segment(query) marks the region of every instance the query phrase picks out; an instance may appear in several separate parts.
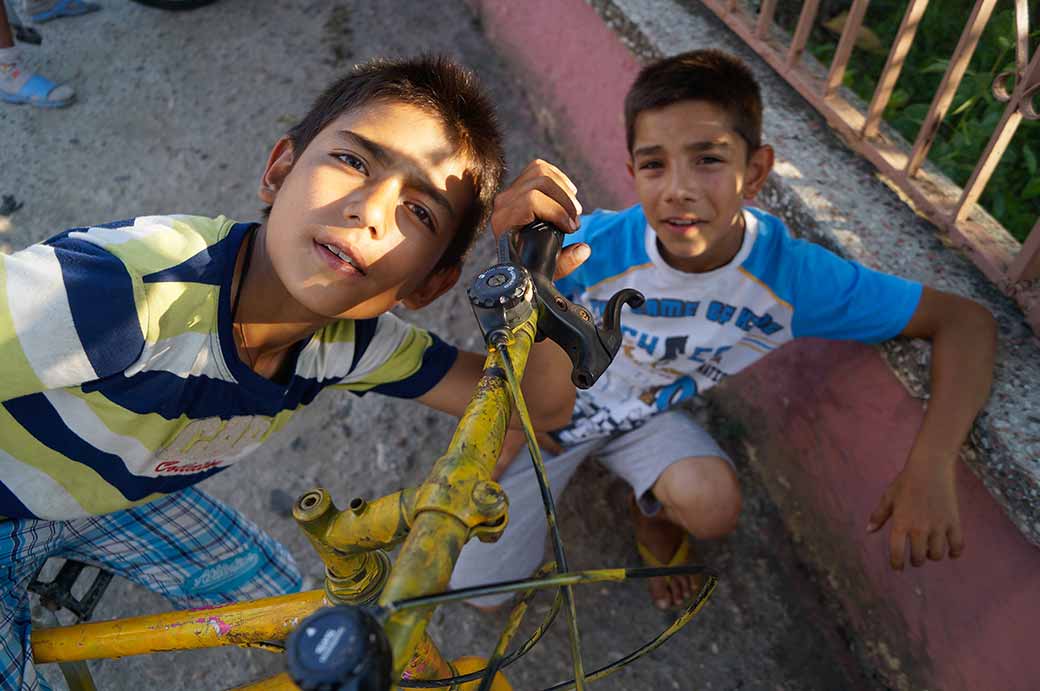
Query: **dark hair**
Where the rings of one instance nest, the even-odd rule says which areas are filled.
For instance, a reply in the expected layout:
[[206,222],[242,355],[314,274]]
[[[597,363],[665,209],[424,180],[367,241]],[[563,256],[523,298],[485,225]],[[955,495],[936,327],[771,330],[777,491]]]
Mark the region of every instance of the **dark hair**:
[[505,167],[502,139],[494,109],[474,74],[442,56],[425,55],[407,59],[377,59],[355,66],[350,73],[324,90],[307,113],[287,134],[296,152],[302,152],[321,131],[340,115],[375,101],[386,101],[413,105],[439,118],[457,152],[470,160],[470,172],[474,179],[474,200],[462,214],[455,234],[435,268],[439,269],[461,262],[490,215]]
[[692,100],[708,102],[722,109],[729,115],[733,128],[747,142],[749,155],[761,146],[762,101],[758,84],[747,65],[738,58],[718,50],[708,49],[687,52],[660,60],[643,67],[625,98],[624,111],[628,152],[633,151],[636,118],[642,112],[668,106],[678,102]]

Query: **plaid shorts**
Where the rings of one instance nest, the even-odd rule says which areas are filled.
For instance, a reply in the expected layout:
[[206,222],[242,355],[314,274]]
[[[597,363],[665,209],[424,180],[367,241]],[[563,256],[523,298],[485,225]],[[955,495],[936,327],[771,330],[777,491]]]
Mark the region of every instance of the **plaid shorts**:
[[302,580],[290,552],[238,512],[195,489],[186,489],[146,504],[107,515],[64,521],[25,519],[0,522],[0,688],[4,691],[48,691],[49,687],[35,669],[30,648],[30,608],[27,585],[48,557],[63,557],[99,566],[160,594],[179,607],[209,606],[299,591]]

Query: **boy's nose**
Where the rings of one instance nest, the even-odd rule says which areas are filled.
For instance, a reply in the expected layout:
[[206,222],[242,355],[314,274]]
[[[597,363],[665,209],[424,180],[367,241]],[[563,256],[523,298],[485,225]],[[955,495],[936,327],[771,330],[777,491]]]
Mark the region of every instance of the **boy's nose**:
[[365,185],[357,196],[348,204],[347,211],[348,217],[356,226],[367,227],[373,239],[379,239],[385,235],[396,211],[399,186],[392,179],[382,181],[373,181]]
[[676,169],[672,171],[668,178],[665,190],[665,201],[672,203],[681,203],[695,200],[696,194],[688,175],[684,175],[682,171]]

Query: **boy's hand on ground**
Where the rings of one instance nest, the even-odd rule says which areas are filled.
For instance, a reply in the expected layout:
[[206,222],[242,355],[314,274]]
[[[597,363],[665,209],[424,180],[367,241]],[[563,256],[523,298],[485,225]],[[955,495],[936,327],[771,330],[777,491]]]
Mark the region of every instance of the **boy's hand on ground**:
[[[577,188],[561,170],[546,161],[535,160],[524,169],[514,182],[496,197],[491,220],[492,230],[496,239],[505,233],[522,227],[536,220],[548,221],[566,234],[577,229],[582,208],[577,198]],[[566,276],[588,258],[590,250],[587,245],[580,243],[563,249],[558,259],[554,280]]]
[[878,532],[887,522],[891,522],[890,543],[890,565],[895,570],[903,570],[906,560],[906,544],[910,542],[910,563],[916,567],[922,566],[927,559],[938,561],[946,557],[957,558],[963,553],[964,546],[960,523],[955,478],[955,463],[943,463],[923,470],[909,463],[885,491],[867,526],[868,532]]

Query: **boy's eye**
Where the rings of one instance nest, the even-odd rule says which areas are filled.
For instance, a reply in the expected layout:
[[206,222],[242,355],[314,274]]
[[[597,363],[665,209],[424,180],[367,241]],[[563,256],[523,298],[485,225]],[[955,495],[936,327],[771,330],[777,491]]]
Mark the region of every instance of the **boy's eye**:
[[659,169],[663,167],[663,165],[660,161],[654,160],[649,160],[651,161],[646,161],[639,164],[639,170],[646,170]]
[[703,156],[698,161],[699,163],[708,165],[718,163],[724,162],[722,159],[714,156]]
[[362,173],[368,175],[368,170],[364,161],[355,155],[348,153],[343,153],[339,154],[335,154],[334,157]]
[[405,202],[405,206],[425,225],[431,230],[434,230],[433,215],[425,208],[412,202]]

